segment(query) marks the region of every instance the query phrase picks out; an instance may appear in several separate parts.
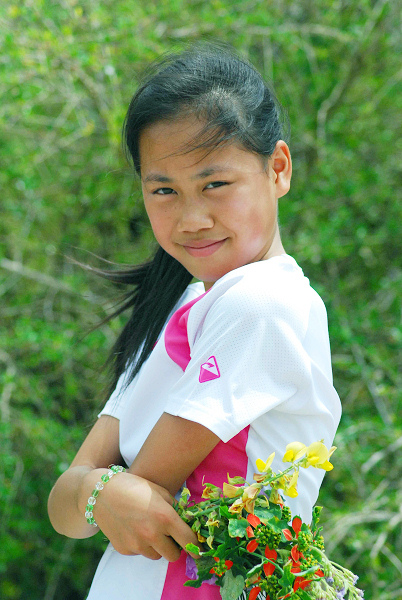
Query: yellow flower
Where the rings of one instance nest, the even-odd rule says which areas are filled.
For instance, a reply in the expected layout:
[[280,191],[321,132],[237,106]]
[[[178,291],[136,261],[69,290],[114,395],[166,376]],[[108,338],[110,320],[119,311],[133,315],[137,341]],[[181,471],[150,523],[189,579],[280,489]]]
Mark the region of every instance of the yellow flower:
[[248,513],[253,513],[254,511],[255,500],[261,489],[261,486],[257,484],[251,484],[250,486],[246,487],[243,491],[242,497],[237,499],[233,503],[228,509],[232,514],[241,513],[243,507]]
[[280,494],[277,489],[273,488],[271,491],[269,499],[269,501],[274,503],[276,504],[283,505],[283,500]]
[[275,452],[273,452],[268,458],[266,462],[265,462],[261,459],[257,459],[256,462],[257,469],[262,473],[267,473],[270,468],[271,465],[275,456]]
[[206,538],[203,536],[198,532],[197,533],[197,537],[199,542],[202,543],[206,542]]
[[242,491],[243,493],[243,488],[232,485],[225,482],[223,484],[223,492],[224,496],[230,498],[234,498],[237,496],[241,495]]
[[303,456],[306,450],[306,446],[300,442],[295,441],[291,443],[286,446],[286,451],[283,458],[283,462],[293,462],[297,460]]
[[312,443],[306,450],[306,463],[303,468],[307,468],[311,466],[316,468],[320,468],[324,470],[329,471],[333,469],[333,465],[329,461],[330,456],[332,455],[336,448],[334,445],[329,451],[322,441]]
[[295,472],[294,472],[288,484],[284,489],[284,494],[289,497],[294,498],[298,496],[297,487],[298,478],[299,472],[297,471]]
[[238,498],[240,499],[235,500],[232,505],[228,509],[230,513],[235,514],[241,513],[243,509],[244,505],[242,498]]
[[215,499],[219,498],[221,493],[221,489],[211,484],[205,484],[205,486],[201,497],[205,499]]
[[244,478],[239,476],[231,477],[230,478],[229,473],[227,473],[227,479],[229,484],[234,485],[242,485],[245,483],[245,479]]
[[255,499],[261,489],[261,486],[257,484],[252,484],[246,488],[243,493],[242,497],[242,501],[244,505],[245,510],[250,513],[254,512]]

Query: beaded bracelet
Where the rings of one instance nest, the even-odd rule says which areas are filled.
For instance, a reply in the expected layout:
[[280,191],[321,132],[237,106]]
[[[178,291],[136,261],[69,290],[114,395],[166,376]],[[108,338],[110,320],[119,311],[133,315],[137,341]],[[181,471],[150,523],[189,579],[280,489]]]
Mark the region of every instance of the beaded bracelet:
[[123,466],[110,465],[108,473],[101,476],[101,481],[97,482],[91,496],[89,497],[85,511],[85,517],[88,523],[89,524],[98,527],[98,526],[93,516],[93,509],[100,491],[104,488],[104,486],[115,474],[127,471]]

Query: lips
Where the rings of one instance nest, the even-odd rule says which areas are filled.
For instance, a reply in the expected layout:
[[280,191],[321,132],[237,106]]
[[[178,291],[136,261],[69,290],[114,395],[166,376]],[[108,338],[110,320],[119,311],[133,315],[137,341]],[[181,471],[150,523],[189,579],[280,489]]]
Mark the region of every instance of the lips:
[[200,241],[192,240],[185,244],[183,244],[183,248],[192,256],[197,257],[202,257],[209,256],[218,250],[219,250],[226,240],[226,238],[219,240],[198,240]]

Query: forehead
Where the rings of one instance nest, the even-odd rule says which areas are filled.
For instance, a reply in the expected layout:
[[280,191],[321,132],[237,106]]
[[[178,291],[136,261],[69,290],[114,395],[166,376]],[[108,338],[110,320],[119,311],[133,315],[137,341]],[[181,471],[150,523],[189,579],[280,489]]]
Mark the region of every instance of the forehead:
[[164,121],[156,123],[148,127],[141,133],[139,143],[142,180],[149,177],[150,172],[168,172],[177,170],[181,172],[185,169],[189,172],[193,170],[199,171],[215,164],[231,170],[240,169],[244,165],[245,155],[249,155],[255,160],[260,158],[241,147],[239,143],[235,142],[220,146],[212,150],[204,148],[188,151],[197,139],[200,132],[205,124],[194,118],[186,118],[173,121]]

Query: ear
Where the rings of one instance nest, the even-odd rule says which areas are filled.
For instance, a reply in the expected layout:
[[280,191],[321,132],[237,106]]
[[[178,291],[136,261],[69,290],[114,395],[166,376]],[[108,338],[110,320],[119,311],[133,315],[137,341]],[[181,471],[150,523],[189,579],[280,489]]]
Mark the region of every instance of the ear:
[[292,172],[292,164],[290,152],[288,145],[283,140],[279,140],[276,144],[275,150],[270,158],[271,168],[273,172],[276,189],[277,191],[276,196],[279,198],[285,195],[289,191]]

